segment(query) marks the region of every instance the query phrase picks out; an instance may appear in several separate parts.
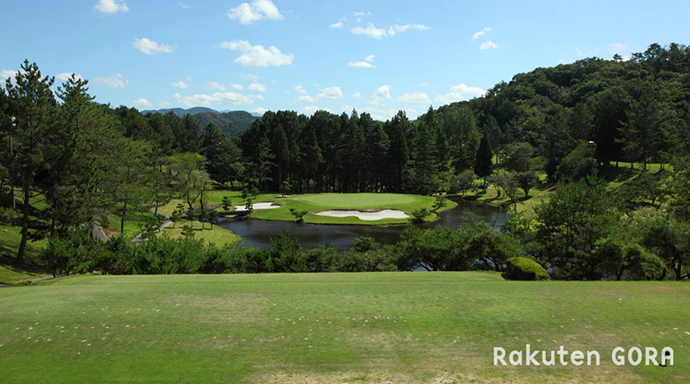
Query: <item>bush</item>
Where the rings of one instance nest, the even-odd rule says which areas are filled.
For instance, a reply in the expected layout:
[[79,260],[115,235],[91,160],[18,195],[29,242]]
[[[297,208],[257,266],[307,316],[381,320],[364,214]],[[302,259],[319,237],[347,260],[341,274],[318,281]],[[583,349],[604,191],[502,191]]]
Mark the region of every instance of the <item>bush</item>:
[[550,280],[549,275],[543,267],[531,259],[524,257],[512,257],[506,261],[508,272],[508,277],[513,280]]

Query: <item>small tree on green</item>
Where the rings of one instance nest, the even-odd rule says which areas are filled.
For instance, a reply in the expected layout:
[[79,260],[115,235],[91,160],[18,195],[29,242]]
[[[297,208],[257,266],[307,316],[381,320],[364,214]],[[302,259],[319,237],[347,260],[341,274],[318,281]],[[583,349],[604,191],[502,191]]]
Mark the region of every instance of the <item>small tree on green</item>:
[[484,186],[486,186],[486,178],[492,174],[493,170],[492,166],[493,156],[493,151],[487,135],[485,135],[482,138],[476,155],[474,167],[474,171],[477,176],[484,178]]
[[232,206],[232,202],[229,196],[224,196],[222,200],[222,206],[224,211],[229,211]]
[[196,216],[196,213],[194,209],[190,208],[188,208],[186,212],[186,218],[190,223],[190,224],[193,228],[193,222]]
[[197,212],[197,217],[202,226],[202,231],[204,228],[204,224],[208,219],[208,213],[207,211],[202,209]]
[[434,203],[432,207],[433,208],[433,212],[436,212],[447,205],[447,198],[439,194],[436,198]]
[[537,175],[533,172],[519,172],[514,175],[514,177],[519,186],[525,193],[525,197],[529,197],[529,190],[534,187],[536,187],[539,183],[539,179]]
[[215,224],[217,223],[219,219],[219,215],[217,211],[216,212],[215,210],[208,213],[208,220],[211,224],[211,229],[213,229],[213,224]]
[[412,223],[419,224],[424,222],[425,217],[429,215],[430,213],[426,208],[422,208],[420,209],[412,212],[412,220],[411,218]]
[[292,190],[292,186],[286,179],[282,184],[280,190],[281,194],[284,196],[290,194],[290,193]]
[[290,209],[291,214],[295,217],[297,223],[303,223],[304,221],[303,217],[309,212],[306,210],[304,210],[298,211],[293,208]]
[[183,228],[182,235],[188,240],[190,240],[194,238],[195,234],[195,232],[192,226],[190,225],[184,225]]
[[247,198],[245,207],[246,211],[250,214],[252,213],[254,209],[253,208],[253,199],[251,198]]

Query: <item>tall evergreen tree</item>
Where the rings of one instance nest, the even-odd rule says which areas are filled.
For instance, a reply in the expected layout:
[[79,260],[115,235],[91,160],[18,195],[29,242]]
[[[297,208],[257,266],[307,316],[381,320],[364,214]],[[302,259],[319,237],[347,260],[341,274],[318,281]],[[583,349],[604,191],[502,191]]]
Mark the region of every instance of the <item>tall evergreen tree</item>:
[[484,178],[484,183],[486,186],[486,178],[492,174],[493,170],[493,152],[491,146],[489,142],[488,135],[484,135],[481,140],[476,156],[474,167],[474,171],[477,176]]

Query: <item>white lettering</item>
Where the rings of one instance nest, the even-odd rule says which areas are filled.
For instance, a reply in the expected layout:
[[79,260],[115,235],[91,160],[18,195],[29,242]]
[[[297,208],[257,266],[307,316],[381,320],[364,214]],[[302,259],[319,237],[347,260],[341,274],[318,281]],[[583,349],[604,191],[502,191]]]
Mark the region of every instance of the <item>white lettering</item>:
[[507,364],[504,359],[505,357],[506,352],[504,348],[500,347],[494,347],[494,365],[498,365],[498,361],[500,361],[502,365],[506,366]]
[[539,352],[540,351],[536,350],[532,353],[530,353],[531,346],[528,343],[526,346],[526,365],[529,366],[530,364],[538,366],[540,365],[538,361],[535,358]]
[[661,362],[662,365],[674,365],[674,353],[673,349],[669,347],[666,347],[662,349]]
[[557,353],[559,356],[561,365],[565,365],[564,366],[568,364],[565,360],[564,358],[568,353],[564,348],[563,346],[560,346],[558,351]]
[[546,351],[542,351],[542,361],[544,365],[549,366],[555,365],[555,351],[551,351],[550,355],[551,359],[549,360],[546,359]]
[[[522,352],[520,351],[512,351],[509,356],[509,360],[512,365],[516,366],[518,365],[522,365]],[[516,357],[516,359],[513,358]]]
[[645,350],[645,365],[649,366],[651,361],[654,365],[659,365],[656,359],[658,352],[655,348],[650,347],[646,347]]
[[621,347],[616,347],[612,352],[612,360],[615,365],[620,366],[625,365],[625,358],[618,354],[626,352],[625,351],[625,349]]
[[583,364],[584,354],[582,351],[576,350],[571,355],[571,361],[573,365],[578,366],[582,365]]
[[[642,354],[641,350],[637,347],[632,347],[628,352],[628,359],[629,363],[635,366],[639,365],[642,360]],[[635,360],[633,357],[634,353],[635,355],[636,353],[637,357]]]
[[595,356],[596,358],[596,364],[594,365],[599,366],[600,364],[600,355],[598,351],[588,351],[587,354],[587,365],[592,365],[592,356]]

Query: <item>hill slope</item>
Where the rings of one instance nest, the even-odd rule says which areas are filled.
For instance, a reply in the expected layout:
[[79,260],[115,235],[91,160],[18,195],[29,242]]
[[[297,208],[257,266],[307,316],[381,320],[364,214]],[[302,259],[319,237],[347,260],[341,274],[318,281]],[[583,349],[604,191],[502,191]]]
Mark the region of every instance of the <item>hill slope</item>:
[[204,112],[194,115],[204,127],[209,123],[215,124],[226,137],[234,136],[250,127],[253,122],[259,118],[244,111],[236,111],[223,113],[214,112]]

